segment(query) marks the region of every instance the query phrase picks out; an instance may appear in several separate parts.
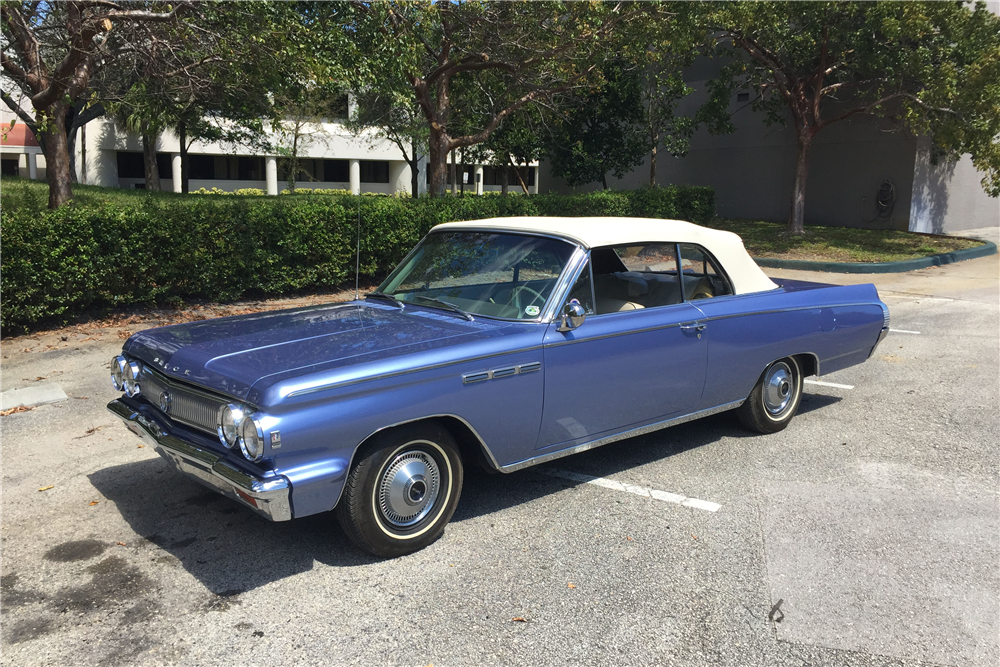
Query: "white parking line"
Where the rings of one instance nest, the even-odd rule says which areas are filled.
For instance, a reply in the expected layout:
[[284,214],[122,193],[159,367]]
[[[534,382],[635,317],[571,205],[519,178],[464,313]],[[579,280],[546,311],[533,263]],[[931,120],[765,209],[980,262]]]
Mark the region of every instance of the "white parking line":
[[916,331],[906,330],[894,329],[890,328],[889,331],[892,333],[916,334],[920,334],[922,332]]
[[713,502],[691,498],[681,495],[602,478],[595,477],[570,471],[555,469],[546,469],[537,471],[552,476],[624,492],[697,509],[714,512],[721,508],[721,505]]
[[853,389],[854,385],[850,385],[835,383],[806,379],[802,381],[806,384],[828,387],[843,389]]

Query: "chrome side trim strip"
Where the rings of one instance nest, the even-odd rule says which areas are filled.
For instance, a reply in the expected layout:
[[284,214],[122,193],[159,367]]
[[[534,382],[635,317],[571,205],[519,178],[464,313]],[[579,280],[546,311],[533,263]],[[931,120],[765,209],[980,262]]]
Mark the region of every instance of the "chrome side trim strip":
[[[606,334],[598,336],[582,337],[570,340],[559,341],[546,344],[547,349],[548,348],[607,339],[629,335],[663,330],[680,327],[681,323],[674,323],[672,324],[662,325],[637,329],[633,329]],[[703,321],[699,319],[684,322],[687,324],[697,321]]]
[[532,458],[500,467],[501,472],[508,473],[599,447],[626,439],[654,432],[666,428],[734,409],[742,405],[745,399],[741,399],[727,404],[677,417],[633,429],[537,457]]
[[505,367],[483,371],[467,373],[462,375],[463,384],[471,384],[489,380],[513,376],[518,374],[537,371],[541,369],[541,362],[530,362],[521,365]]
[[462,377],[463,379],[463,384],[469,384],[484,381],[490,379],[490,371],[480,372],[464,374]]
[[719,315],[703,318],[705,322],[748,316],[761,315],[827,308],[855,307],[862,306],[875,306],[876,304],[872,302],[858,302],[856,303],[844,303],[826,304],[776,309],[753,311],[723,315]]
[[290,398],[331,389],[337,387],[350,386],[356,384],[400,376],[417,372],[439,369],[466,363],[498,357],[535,351],[543,349],[541,345],[534,346],[474,357],[428,365],[394,372],[342,381],[328,383],[314,387],[296,390],[289,393],[286,397]]

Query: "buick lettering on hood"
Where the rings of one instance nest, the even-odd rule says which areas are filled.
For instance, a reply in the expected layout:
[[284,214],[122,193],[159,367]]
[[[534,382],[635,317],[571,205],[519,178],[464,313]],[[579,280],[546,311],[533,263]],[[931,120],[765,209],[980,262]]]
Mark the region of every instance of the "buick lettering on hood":
[[276,522],[334,510],[348,537],[360,548],[380,556],[399,556],[425,547],[442,534],[459,501],[465,467],[475,464],[503,474],[610,443],[627,448],[626,438],[731,409],[750,430],[769,434],[788,427],[800,403],[804,377],[832,372],[865,361],[888,332],[889,314],[873,285],[836,286],[790,280],[773,282],[752,261],[738,236],[680,221],[619,218],[525,218],[446,223],[435,227],[374,292],[357,301],[180,324],[134,333],[111,363],[111,384],[124,394],[107,408],[181,472]]

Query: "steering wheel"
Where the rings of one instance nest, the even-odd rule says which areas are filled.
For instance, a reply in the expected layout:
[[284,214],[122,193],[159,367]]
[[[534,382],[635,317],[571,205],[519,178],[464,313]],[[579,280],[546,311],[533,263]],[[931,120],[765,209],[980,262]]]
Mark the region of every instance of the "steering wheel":
[[[544,303],[545,297],[540,293],[532,288],[525,285],[521,285],[513,288],[507,303],[517,308],[519,315],[526,308],[540,301]],[[529,292],[533,297],[523,308],[521,304],[521,292]]]

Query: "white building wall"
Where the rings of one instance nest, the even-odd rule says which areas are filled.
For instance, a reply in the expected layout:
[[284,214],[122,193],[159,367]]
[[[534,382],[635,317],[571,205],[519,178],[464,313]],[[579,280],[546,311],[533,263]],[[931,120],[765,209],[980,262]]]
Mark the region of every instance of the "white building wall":
[[940,161],[937,165],[931,163],[931,140],[923,138],[918,142],[910,214],[909,231],[928,233],[958,232],[965,230],[1000,225],[1000,199],[988,197],[981,185],[982,174],[975,169],[969,156],[965,155],[955,162]]
[[[953,162],[941,161],[936,165],[932,163],[931,142],[929,138],[920,138],[916,152],[909,227],[911,231],[927,233],[958,232],[970,229],[1000,226],[1000,199],[987,196],[981,185],[982,175],[975,168],[968,154]],[[992,13],[1000,15],[1000,0],[990,0],[985,4]]]
[[[305,159],[377,160],[389,162],[389,183],[360,183],[360,191],[390,194],[400,190],[408,192],[410,183],[409,167],[393,144],[365,135],[358,137],[346,131],[338,123],[326,123],[300,140],[299,157]],[[87,126],[85,162],[82,133],[78,133],[77,152],[78,171],[87,183],[109,187],[132,187],[143,183],[143,179],[119,177],[117,155],[119,151],[142,153],[141,139],[137,136],[119,133],[108,119],[101,118],[91,122]],[[189,155],[244,156],[262,156],[251,147],[217,142],[195,141],[189,148]],[[258,188],[267,191],[267,180],[190,179],[189,186],[191,190],[217,188],[228,191],[245,188]],[[156,153],[179,154],[179,139],[173,132],[164,132],[157,140]],[[350,189],[349,183],[301,180],[296,182],[298,187],[320,189]],[[161,190],[175,190],[171,173],[161,173]],[[287,182],[278,179],[277,186],[278,192],[287,188]]]

